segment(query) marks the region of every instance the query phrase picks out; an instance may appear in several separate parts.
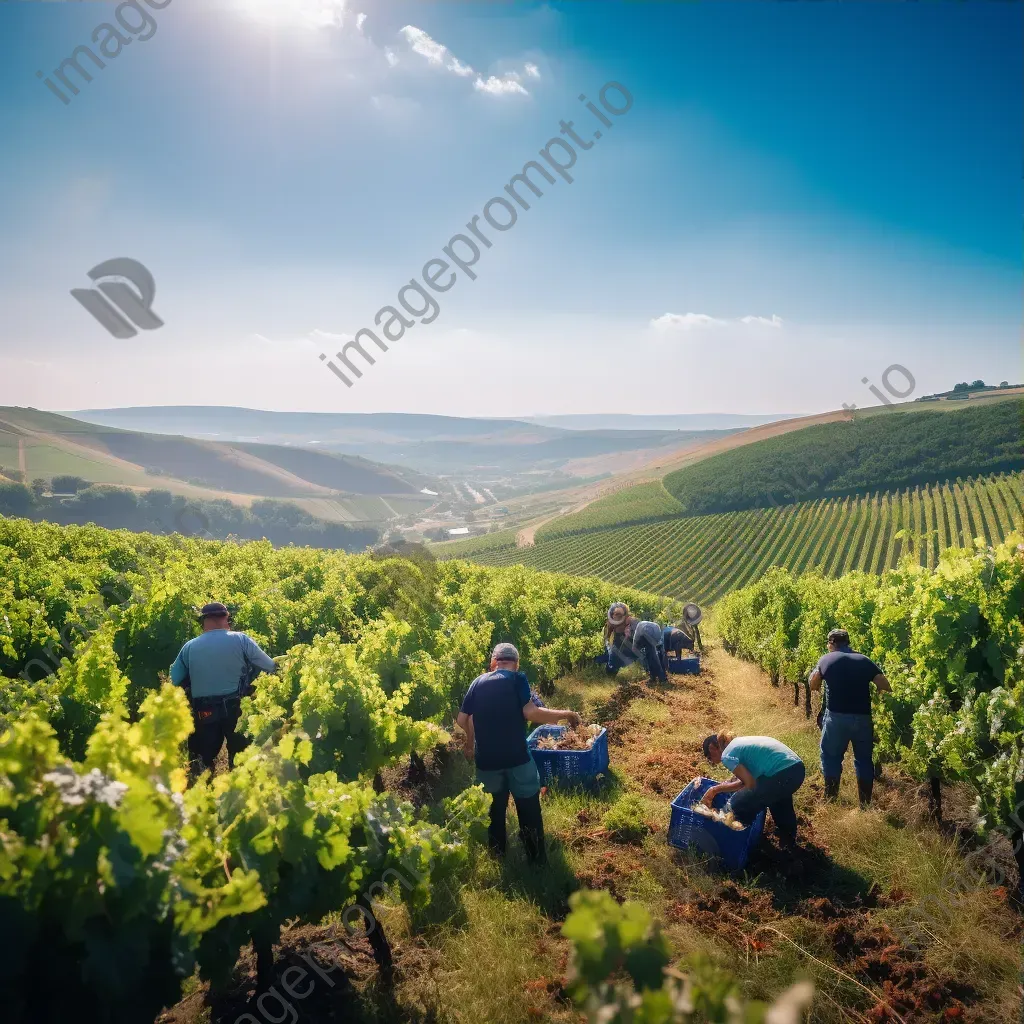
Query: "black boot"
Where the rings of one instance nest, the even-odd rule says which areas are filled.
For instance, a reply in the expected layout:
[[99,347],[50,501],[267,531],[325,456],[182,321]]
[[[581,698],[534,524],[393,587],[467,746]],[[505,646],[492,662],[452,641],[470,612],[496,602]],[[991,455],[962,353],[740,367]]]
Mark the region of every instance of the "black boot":
[[520,835],[528,860],[535,864],[546,864],[546,855],[543,820],[539,794],[528,798],[514,798],[520,825]]
[[494,855],[500,858],[504,857],[506,850],[507,838],[506,814],[509,795],[508,790],[504,792],[492,795],[492,801],[490,809],[490,819],[488,831],[488,847]]
[[870,804],[873,786],[873,779],[862,779],[858,778],[857,780],[860,803],[862,808],[867,808]]
[[838,800],[840,784],[840,777],[828,777],[826,776],[824,780],[824,791],[825,799],[829,801],[833,801]]

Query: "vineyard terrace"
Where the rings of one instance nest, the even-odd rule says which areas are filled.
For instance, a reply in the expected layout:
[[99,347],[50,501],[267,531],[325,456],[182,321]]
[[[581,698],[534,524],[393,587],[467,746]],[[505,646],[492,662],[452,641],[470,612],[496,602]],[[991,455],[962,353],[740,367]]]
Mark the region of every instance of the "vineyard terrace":
[[[452,263],[472,281],[478,276],[473,269],[481,257],[480,242],[486,250],[494,244],[479,226],[481,215],[474,215],[466,226],[468,233],[455,233],[441,250],[447,259],[433,258],[424,263],[421,274],[428,290],[415,277],[400,288],[397,297],[399,307],[385,304],[375,315],[374,322],[388,342],[398,342],[417,322],[427,325],[437,319],[441,308],[431,292],[448,292],[458,280]],[[544,194],[536,179],[543,179],[551,186],[557,181],[548,168],[554,171],[569,185],[575,180],[568,172],[577,163],[577,151],[563,137],[552,137],[539,152],[548,167],[535,160],[528,161],[521,172],[514,175],[504,189],[521,209],[530,210],[530,203],[516,190],[525,186],[537,198]],[[388,351],[388,344],[365,326],[334,356],[357,379],[364,374],[348,354],[354,349],[369,366],[377,361],[363,346],[371,340],[382,353]],[[514,226],[518,219],[517,207],[504,196],[494,196],[483,205],[482,218],[494,231],[503,232]],[[633,97],[622,84],[609,80],[599,91],[599,101],[606,111],[617,118],[632,109]],[[595,143],[580,137],[574,129],[574,122],[562,120],[559,124],[561,133],[586,152]],[[350,389],[354,381],[322,352],[318,358]],[[613,122],[582,94],[578,98],[605,128],[612,128]],[[614,106],[608,96],[609,92],[618,93],[618,102]],[[602,138],[602,130],[593,131],[593,140]],[[500,219],[496,214],[496,207],[504,211]],[[442,280],[449,270],[451,275]]]

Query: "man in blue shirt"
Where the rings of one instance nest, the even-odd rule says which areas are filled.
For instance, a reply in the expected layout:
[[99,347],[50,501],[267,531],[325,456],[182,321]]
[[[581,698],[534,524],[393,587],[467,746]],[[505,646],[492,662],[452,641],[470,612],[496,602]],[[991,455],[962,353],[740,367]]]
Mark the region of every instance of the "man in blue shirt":
[[477,677],[470,686],[457,717],[457,723],[465,733],[464,750],[467,758],[475,757],[477,780],[492,797],[489,831],[489,845],[498,855],[504,855],[507,841],[506,814],[509,796],[514,799],[520,825],[520,836],[529,859],[536,864],[546,862],[542,814],[540,804],[540,777],[526,741],[525,723],[556,724],[564,719],[577,726],[581,718],[574,711],[549,709],[533,701],[527,676],[519,670],[519,653],[511,643],[500,643],[493,649],[488,672]]
[[225,605],[214,602],[204,606],[200,613],[203,632],[183,646],[170,670],[172,684],[185,687],[192,705],[194,728],[188,742],[194,776],[203,769],[212,770],[223,743],[227,743],[229,768],[233,767],[235,754],[246,746],[246,738],[235,732],[240,712],[240,699],[251,691],[252,681],[260,671],[272,673],[278,671],[275,663],[248,635],[230,630],[230,613]]
[[838,798],[844,755],[852,742],[855,769],[861,806],[866,808],[870,803],[873,786],[873,728],[870,683],[874,683],[879,692],[891,691],[890,684],[878,665],[864,655],[851,651],[849,633],[843,629],[832,629],[827,636],[828,653],[821,658],[809,677],[810,690],[818,690],[825,682],[820,749],[826,799],[834,800]]

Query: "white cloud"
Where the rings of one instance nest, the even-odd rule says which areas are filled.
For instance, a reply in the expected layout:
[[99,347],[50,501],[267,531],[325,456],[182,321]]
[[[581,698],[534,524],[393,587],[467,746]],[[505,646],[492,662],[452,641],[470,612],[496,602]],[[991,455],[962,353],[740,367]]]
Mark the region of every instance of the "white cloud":
[[430,62],[436,64],[442,64],[448,53],[447,47],[436,41],[424,31],[414,26],[408,25],[403,27],[400,31],[414,51],[425,57]]
[[[485,78],[474,70],[472,66],[462,62],[444,45],[416,26],[406,25],[400,31],[412,50],[425,58],[430,64],[444,68],[458,76],[468,78],[474,76],[473,86],[477,91],[496,96],[514,94],[528,95],[528,91],[521,85],[521,75],[515,71],[508,72],[501,76],[492,75]],[[527,63],[524,67],[524,73],[533,78],[540,78],[540,72],[535,64]],[[396,62],[388,53],[388,60],[392,65]]]
[[486,81],[479,75],[473,83],[476,90],[493,95],[499,95],[517,93],[528,95],[527,90],[522,86],[514,74],[501,78],[490,76]]
[[449,70],[462,77],[468,77],[475,73],[472,67],[461,63],[458,59],[452,56],[451,62],[448,66]]
[[703,313],[690,313],[682,314],[666,313],[648,322],[650,327],[659,331],[684,331],[741,324],[745,326],[765,326],[778,329],[784,325],[782,319],[774,314],[770,317],[747,315],[734,320],[718,318]]
[[390,67],[394,67],[398,62],[398,55],[390,48],[385,48],[385,57]]
[[659,331],[674,330],[690,330],[709,327],[725,326],[727,321],[712,317],[706,314],[694,313],[678,314],[666,313],[661,316],[651,320],[649,326]]
[[362,27],[366,20],[367,16],[365,13],[358,13],[356,20],[356,27],[359,32],[362,32]]

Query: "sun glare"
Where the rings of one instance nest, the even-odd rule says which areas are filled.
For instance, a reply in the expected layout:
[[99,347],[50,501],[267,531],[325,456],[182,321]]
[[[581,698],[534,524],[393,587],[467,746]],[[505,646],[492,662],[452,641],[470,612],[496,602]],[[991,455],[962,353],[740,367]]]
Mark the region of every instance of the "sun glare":
[[341,25],[345,14],[346,0],[234,0],[234,6],[249,17],[263,24],[275,26],[297,26],[309,28],[321,28]]

